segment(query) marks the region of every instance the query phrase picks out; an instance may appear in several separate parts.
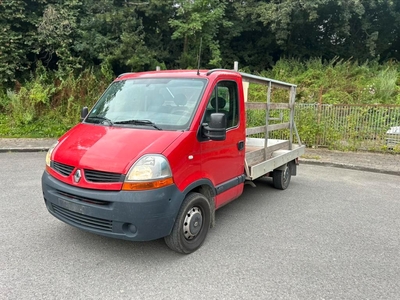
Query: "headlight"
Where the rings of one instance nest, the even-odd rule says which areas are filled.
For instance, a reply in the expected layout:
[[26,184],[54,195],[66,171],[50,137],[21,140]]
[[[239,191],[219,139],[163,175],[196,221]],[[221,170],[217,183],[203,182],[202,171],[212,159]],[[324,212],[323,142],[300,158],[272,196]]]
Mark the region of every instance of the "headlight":
[[122,189],[125,190],[146,190],[159,188],[173,184],[172,173],[169,164],[166,158],[161,155],[155,154],[153,155],[146,155],[139,159],[131,168],[127,174]]
[[49,168],[50,167],[51,159],[51,155],[55,147],[57,146],[58,142],[58,140],[56,143],[51,146],[47,152],[46,157],[46,164]]

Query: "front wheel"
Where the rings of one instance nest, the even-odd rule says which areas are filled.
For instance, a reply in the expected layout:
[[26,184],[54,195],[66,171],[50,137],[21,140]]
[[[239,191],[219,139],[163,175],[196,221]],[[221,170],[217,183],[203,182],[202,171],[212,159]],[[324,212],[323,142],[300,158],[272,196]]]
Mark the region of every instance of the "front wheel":
[[278,189],[285,190],[289,185],[291,178],[291,174],[290,163],[288,163],[281,169],[274,170],[273,173],[273,183],[274,187]]
[[197,250],[203,243],[210,227],[211,213],[210,204],[206,197],[199,193],[189,193],[183,202],[179,212],[172,231],[170,235],[164,238],[165,241],[169,248],[177,252],[188,254]]

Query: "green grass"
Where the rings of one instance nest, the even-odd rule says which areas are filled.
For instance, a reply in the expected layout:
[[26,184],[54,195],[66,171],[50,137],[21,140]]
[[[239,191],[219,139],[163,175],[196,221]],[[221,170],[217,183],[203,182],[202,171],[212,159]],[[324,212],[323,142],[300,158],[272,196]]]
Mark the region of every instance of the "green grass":
[[38,120],[27,124],[18,124],[9,116],[4,115],[0,115],[0,137],[5,138],[56,138],[60,136],[72,127],[61,123],[57,118],[47,117],[42,117]]

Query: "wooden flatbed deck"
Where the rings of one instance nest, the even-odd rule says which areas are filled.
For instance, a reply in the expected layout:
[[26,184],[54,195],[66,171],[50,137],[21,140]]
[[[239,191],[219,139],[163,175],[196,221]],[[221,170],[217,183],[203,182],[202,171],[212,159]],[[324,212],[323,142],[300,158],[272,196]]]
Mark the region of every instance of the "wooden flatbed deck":
[[268,145],[264,148],[265,139],[250,138],[246,138],[246,152],[245,156],[246,160],[246,167],[248,171],[249,179],[253,180],[270,172],[286,163],[295,159],[305,153],[305,145],[292,144],[292,149],[289,149],[289,140],[284,140],[268,139]]
[[264,147],[265,139],[250,138],[246,138],[246,160],[249,166],[254,165],[261,162],[266,160],[272,157],[273,152],[277,150],[289,150],[289,141],[287,140],[268,139],[267,147]]

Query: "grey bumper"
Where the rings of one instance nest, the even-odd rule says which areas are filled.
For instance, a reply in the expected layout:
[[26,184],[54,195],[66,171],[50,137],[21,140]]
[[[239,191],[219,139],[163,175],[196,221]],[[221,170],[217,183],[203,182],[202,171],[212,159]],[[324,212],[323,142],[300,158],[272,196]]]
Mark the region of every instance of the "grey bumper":
[[42,176],[42,190],[47,209],[57,218],[70,225],[94,233],[111,237],[136,241],[146,241],[160,238],[169,235],[173,227],[175,219],[184,197],[175,185],[155,190],[135,192],[93,190],[74,187],[63,183],[51,176],[45,171]]

